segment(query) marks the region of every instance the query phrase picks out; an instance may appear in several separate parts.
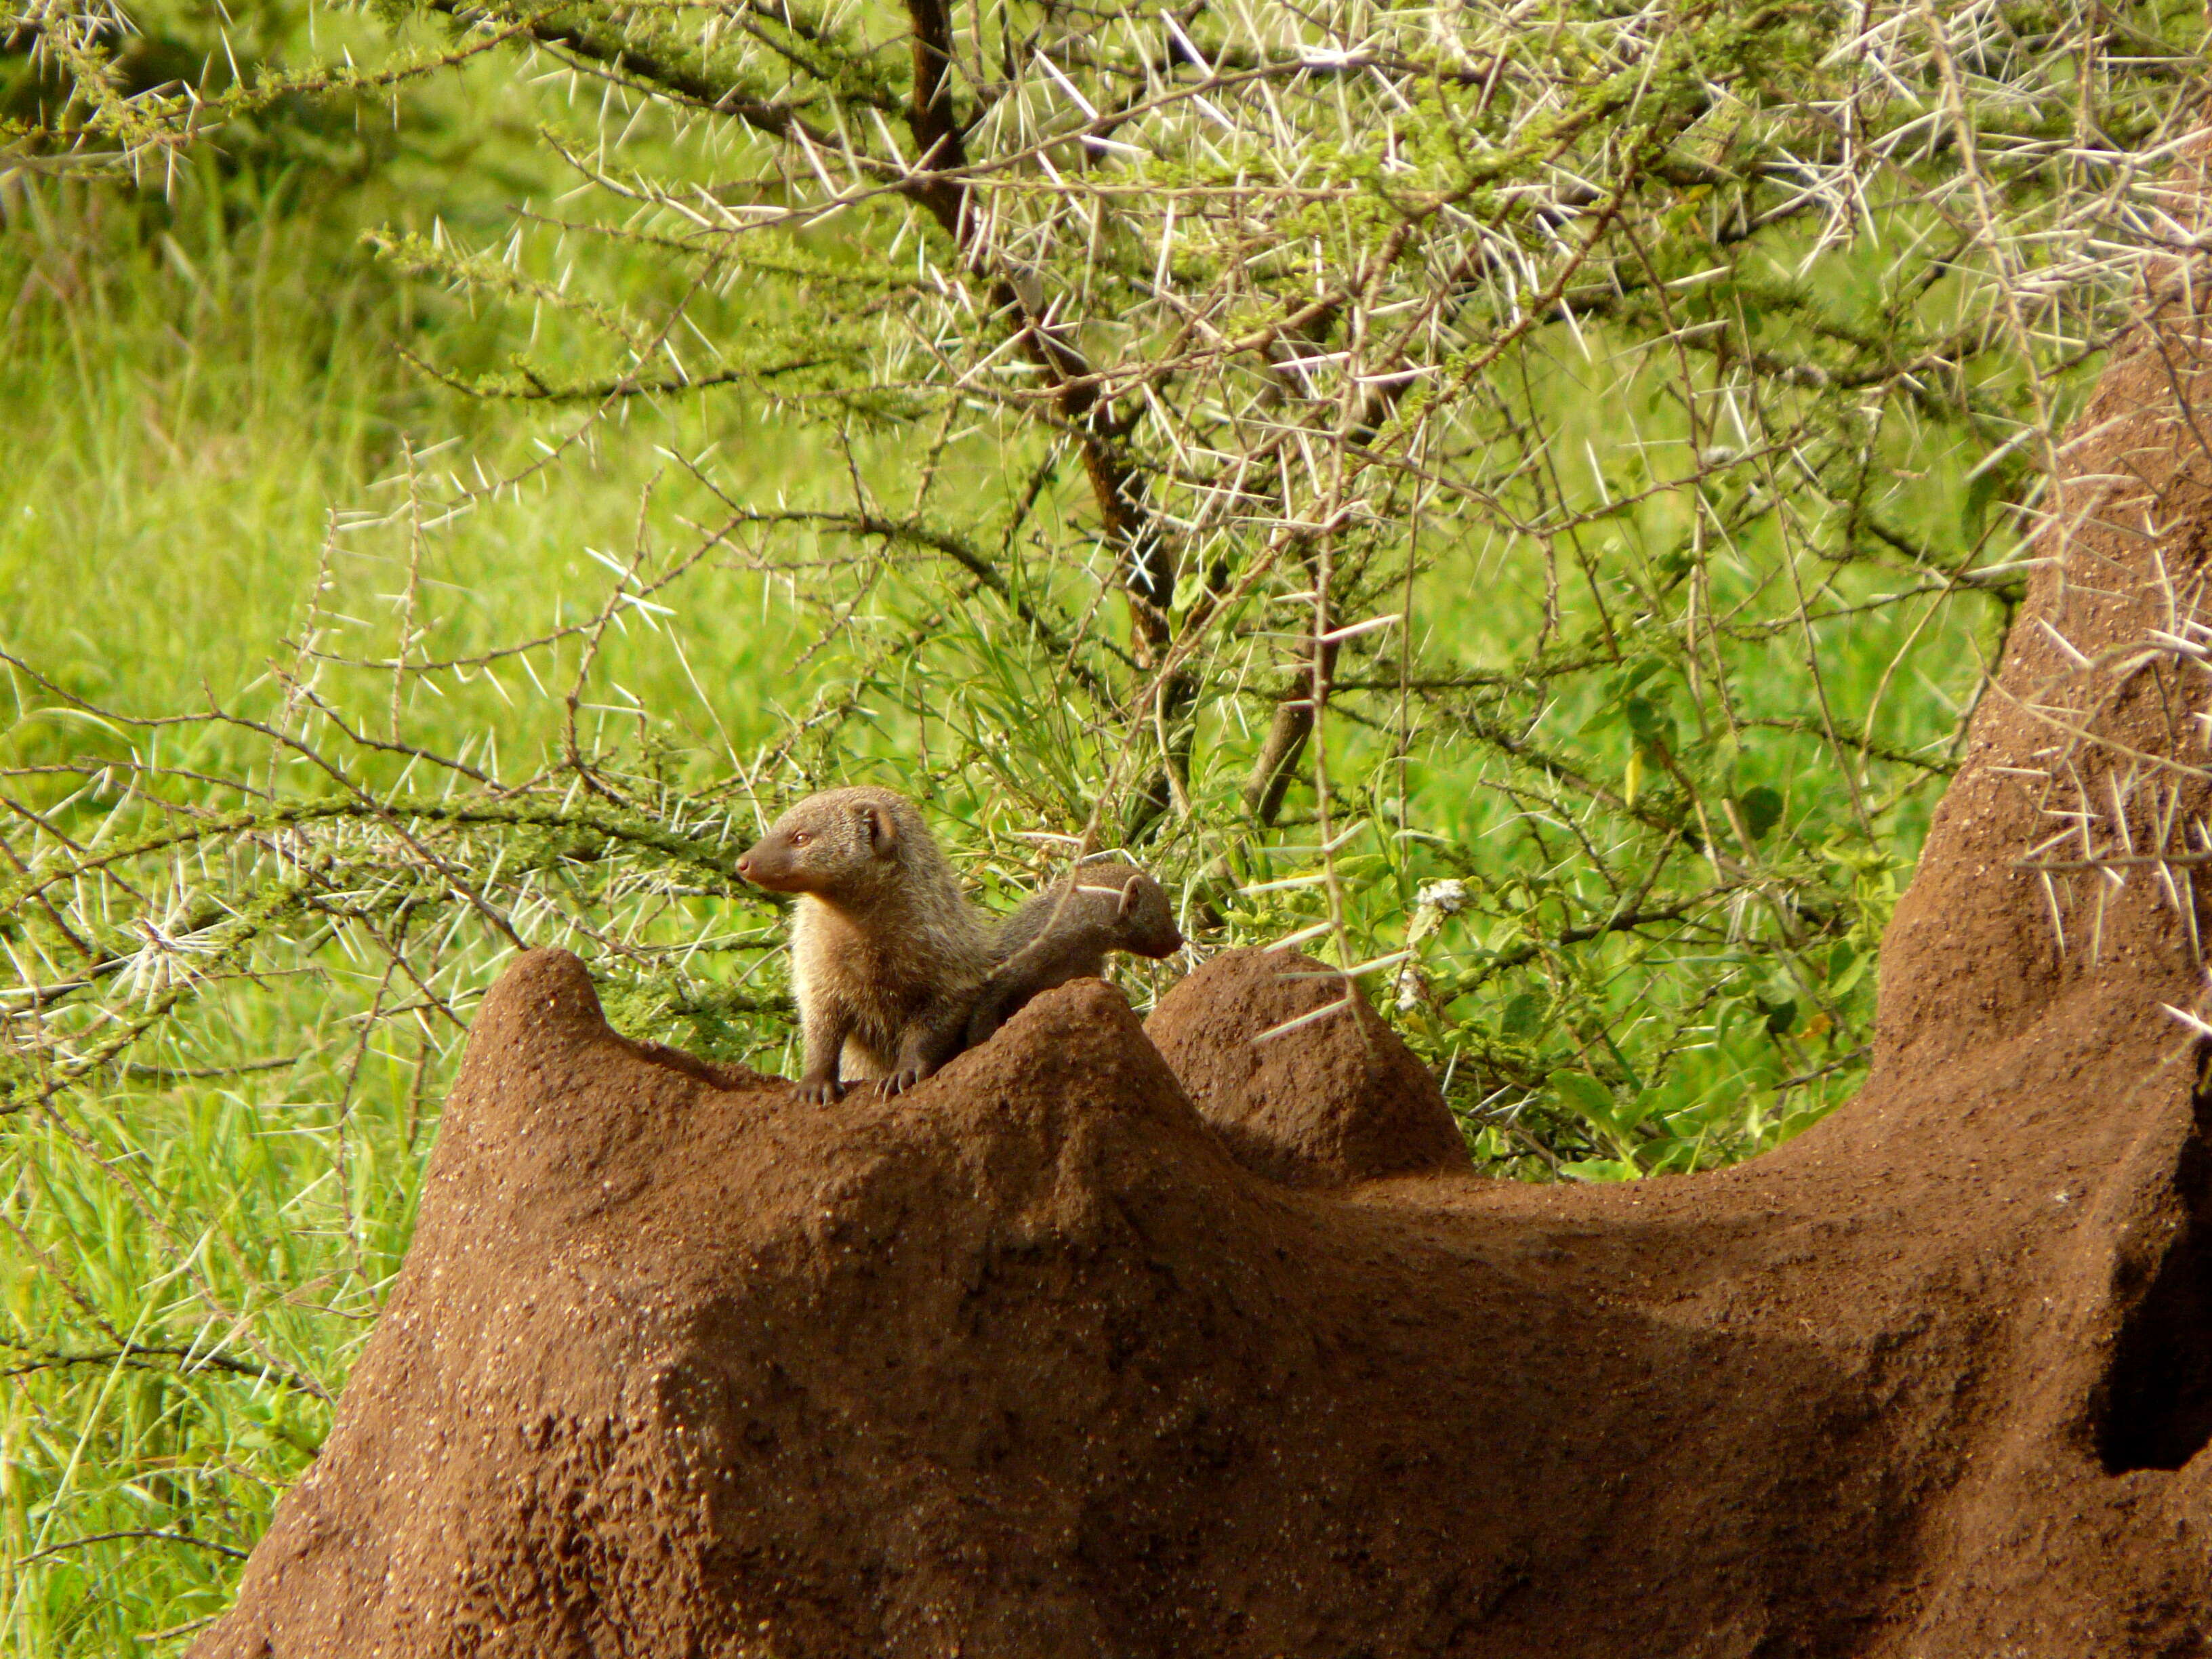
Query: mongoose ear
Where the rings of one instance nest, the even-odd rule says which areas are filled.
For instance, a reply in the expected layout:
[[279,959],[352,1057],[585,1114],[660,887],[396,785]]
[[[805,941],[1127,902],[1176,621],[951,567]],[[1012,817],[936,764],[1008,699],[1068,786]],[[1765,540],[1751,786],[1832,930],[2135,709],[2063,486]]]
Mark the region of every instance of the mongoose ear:
[[890,813],[880,805],[871,804],[860,808],[860,815],[867,828],[872,848],[877,857],[888,857],[895,848],[897,842],[897,829]]

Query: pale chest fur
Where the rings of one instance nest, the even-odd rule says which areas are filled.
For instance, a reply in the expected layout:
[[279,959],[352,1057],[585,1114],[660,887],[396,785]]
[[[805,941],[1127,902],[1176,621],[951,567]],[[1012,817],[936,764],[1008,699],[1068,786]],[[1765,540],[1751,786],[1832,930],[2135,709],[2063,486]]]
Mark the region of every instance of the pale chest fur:
[[953,920],[873,913],[863,919],[811,894],[799,898],[792,933],[794,997],[802,1010],[834,1006],[852,1016],[864,1041],[873,1048],[895,1042],[898,1028],[946,998],[968,995],[980,981],[984,965],[980,931],[963,915]]

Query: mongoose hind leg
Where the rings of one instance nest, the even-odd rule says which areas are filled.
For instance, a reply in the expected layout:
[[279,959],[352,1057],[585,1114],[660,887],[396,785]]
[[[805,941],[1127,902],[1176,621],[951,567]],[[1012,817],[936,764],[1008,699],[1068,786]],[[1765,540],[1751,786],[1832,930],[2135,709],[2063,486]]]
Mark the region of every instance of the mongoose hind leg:
[[987,978],[968,1023],[965,1036],[965,1047],[973,1048],[988,1041],[1005,1022],[1022,999],[1024,987],[1018,980],[1000,970]]

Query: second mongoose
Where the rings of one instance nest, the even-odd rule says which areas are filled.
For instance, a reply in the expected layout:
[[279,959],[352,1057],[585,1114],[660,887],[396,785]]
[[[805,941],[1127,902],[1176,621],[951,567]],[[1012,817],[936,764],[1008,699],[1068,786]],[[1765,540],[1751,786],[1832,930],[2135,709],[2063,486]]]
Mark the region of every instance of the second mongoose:
[[966,1045],[981,1044],[1032,997],[1077,978],[1101,975],[1108,952],[1121,950],[1158,959],[1170,955],[1183,945],[1167,894],[1150,875],[1131,864],[1117,861],[1082,864],[1069,878],[1030,898],[1004,920],[992,941],[993,966],[978,994],[966,1027]]
[[881,1094],[896,1095],[933,1073],[960,1049],[978,988],[990,964],[987,918],[963,896],[953,870],[912,803],[892,790],[850,787],[813,794],[792,805],[737,863],[738,873],[763,888],[799,895],[792,929],[793,981],[804,1041],[805,1069],[797,1086],[806,1099],[834,1102],[851,1082],[872,1079]]

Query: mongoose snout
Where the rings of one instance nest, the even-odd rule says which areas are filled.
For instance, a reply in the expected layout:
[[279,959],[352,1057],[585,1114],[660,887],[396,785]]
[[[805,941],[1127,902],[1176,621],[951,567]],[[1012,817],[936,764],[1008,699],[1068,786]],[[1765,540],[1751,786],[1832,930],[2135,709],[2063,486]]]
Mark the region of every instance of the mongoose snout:
[[1116,913],[1110,947],[1154,959],[1165,958],[1183,947],[1185,940],[1176,921],[1172,905],[1166,890],[1147,873],[1139,870],[1123,878],[1117,871],[1103,884],[1088,872],[1078,872],[1076,885],[1086,892],[1103,894],[1119,889],[1114,898]]
[[809,797],[779,818],[764,836],[737,860],[736,868],[744,878],[773,891],[829,894],[865,884],[876,872],[871,866],[896,856],[897,826],[892,811],[881,801],[859,799],[831,803],[831,796],[859,797],[883,793],[846,789]]

